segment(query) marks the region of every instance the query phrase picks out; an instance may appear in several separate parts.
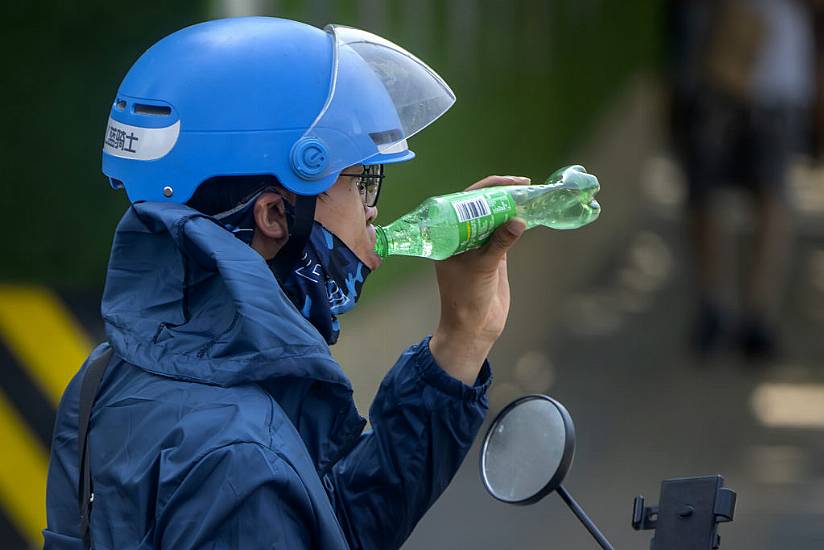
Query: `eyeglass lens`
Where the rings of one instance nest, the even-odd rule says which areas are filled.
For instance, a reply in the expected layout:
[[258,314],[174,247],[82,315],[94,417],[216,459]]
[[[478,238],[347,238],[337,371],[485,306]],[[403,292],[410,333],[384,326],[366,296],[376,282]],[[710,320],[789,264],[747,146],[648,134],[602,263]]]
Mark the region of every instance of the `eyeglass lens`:
[[377,202],[380,190],[381,183],[384,176],[383,171],[383,165],[367,165],[364,169],[358,180],[358,188],[362,199],[365,205],[369,207],[375,206]]

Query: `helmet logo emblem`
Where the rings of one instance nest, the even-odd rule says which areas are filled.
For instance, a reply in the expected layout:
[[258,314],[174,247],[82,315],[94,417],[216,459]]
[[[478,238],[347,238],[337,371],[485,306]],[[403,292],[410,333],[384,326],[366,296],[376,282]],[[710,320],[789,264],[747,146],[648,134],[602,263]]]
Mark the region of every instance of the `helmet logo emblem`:
[[323,142],[315,138],[302,138],[292,147],[291,160],[292,166],[295,172],[303,179],[311,180],[321,178],[329,163],[327,148]]

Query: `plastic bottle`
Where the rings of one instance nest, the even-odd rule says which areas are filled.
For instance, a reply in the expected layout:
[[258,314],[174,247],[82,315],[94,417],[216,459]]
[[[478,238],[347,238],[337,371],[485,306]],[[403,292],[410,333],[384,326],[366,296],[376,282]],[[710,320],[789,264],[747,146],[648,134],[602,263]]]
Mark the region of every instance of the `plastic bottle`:
[[440,260],[483,245],[497,227],[516,216],[525,221],[527,229],[540,225],[558,229],[575,229],[593,222],[600,215],[600,206],[593,196],[601,189],[598,180],[581,166],[576,165],[559,169],[550,176],[543,185],[500,186],[428,198],[415,209],[386,226],[376,226],[376,253],[382,257],[393,255],[416,256]]

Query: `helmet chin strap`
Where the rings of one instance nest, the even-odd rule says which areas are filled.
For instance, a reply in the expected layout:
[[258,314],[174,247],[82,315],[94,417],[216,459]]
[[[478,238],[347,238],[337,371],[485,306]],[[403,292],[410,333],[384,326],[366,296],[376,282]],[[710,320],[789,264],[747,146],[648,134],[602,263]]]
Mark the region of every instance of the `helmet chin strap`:
[[297,263],[301,258],[313,227],[317,196],[313,195],[309,196],[296,195],[296,202],[294,206],[294,215],[287,218],[289,237],[286,243],[274,258],[268,262],[279,282],[283,281],[294,268]]

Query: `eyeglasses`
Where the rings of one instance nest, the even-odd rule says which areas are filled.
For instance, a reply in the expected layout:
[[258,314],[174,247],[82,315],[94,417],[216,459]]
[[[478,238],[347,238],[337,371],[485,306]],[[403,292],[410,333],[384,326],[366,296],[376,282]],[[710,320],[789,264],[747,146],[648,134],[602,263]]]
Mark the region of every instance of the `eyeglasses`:
[[377,203],[382,182],[384,177],[384,165],[379,164],[377,165],[365,165],[362,172],[358,174],[348,173],[341,173],[340,176],[348,176],[358,178],[356,183],[364,205],[368,207],[374,207]]

